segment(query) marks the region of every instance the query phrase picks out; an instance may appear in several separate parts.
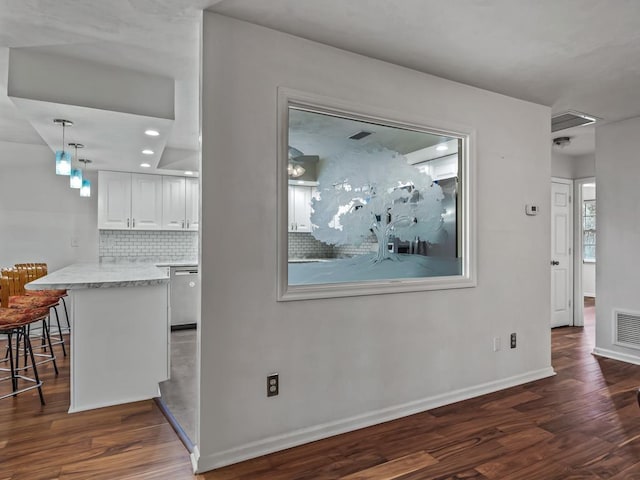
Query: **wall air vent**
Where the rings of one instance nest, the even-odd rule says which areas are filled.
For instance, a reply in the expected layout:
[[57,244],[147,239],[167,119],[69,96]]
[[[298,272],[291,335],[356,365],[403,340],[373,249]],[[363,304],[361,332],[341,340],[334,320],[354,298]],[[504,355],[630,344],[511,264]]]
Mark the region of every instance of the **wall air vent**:
[[599,118],[576,111],[569,111],[564,113],[556,115],[552,117],[552,132],[558,131],[574,127],[587,125],[595,123]]
[[349,139],[355,140],[359,140],[368,136],[372,134],[373,132],[364,131],[360,131],[349,137]]
[[615,344],[622,346],[636,349],[640,349],[640,314],[634,313],[615,311],[614,314]]

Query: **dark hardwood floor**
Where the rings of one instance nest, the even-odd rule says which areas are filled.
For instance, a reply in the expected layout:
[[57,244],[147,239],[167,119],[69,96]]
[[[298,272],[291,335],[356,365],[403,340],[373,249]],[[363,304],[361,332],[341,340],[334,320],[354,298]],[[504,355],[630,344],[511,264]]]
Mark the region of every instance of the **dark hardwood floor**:
[[[559,328],[552,331],[553,363],[557,376],[262,457],[194,477],[207,480],[403,479],[526,479],[543,480],[566,479],[640,479],[640,412],[634,394],[640,383],[640,367],[591,356],[594,339],[593,305],[585,309],[586,324],[584,328]],[[70,415],[65,414],[68,403],[68,361],[64,361],[60,378],[45,377],[46,407],[40,408],[36,394],[0,401],[0,480],[30,479],[192,479],[187,453],[152,401]]]

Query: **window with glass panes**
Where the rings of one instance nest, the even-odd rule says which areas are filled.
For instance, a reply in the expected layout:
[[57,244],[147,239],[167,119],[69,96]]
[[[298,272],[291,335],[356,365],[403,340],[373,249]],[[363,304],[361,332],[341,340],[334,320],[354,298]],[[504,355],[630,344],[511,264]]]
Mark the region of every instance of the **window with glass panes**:
[[583,200],[583,216],[582,214],[583,221],[583,261],[588,262],[595,262],[596,234],[596,200]]

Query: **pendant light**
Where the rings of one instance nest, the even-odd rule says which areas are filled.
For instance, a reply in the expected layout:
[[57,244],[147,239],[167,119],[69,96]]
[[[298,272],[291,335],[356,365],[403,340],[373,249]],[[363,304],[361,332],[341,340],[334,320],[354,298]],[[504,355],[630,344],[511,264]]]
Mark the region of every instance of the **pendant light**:
[[70,175],[71,165],[71,156],[69,152],[65,151],[65,127],[73,126],[73,122],[68,120],[62,119],[53,119],[54,124],[62,126],[62,150],[56,151],[56,175]]
[[[81,186],[80,191],[80,196],[83,197],[90,197],[91,195],[91,185],[90,181],[86,178],[83,177]],[[89,159],[79,159],[78,161],[83,163],[84,165],[84,169],[86,172],[87,164],[93,162]]]
[[[70,188],[77,189],[81,189],[83,180],[82,170],[78,165],[78,168],[74,168],[73,163],[73,159],[72,162],[70,172]],[[74,157],[77,163],[78,160],[78,156],[77,152],[78,148],[84,148],[84,145],[79,143],[69,143],[68,145],[75,148],[75,155]]]

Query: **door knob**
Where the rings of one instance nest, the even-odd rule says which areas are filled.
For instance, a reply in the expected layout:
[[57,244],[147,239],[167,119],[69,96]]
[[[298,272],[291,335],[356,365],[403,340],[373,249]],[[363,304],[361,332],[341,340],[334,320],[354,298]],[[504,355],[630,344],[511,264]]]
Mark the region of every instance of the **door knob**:
[[552,267],[553,266],[559,265],[560,262],[555,260],[552,260],[551,263]]

